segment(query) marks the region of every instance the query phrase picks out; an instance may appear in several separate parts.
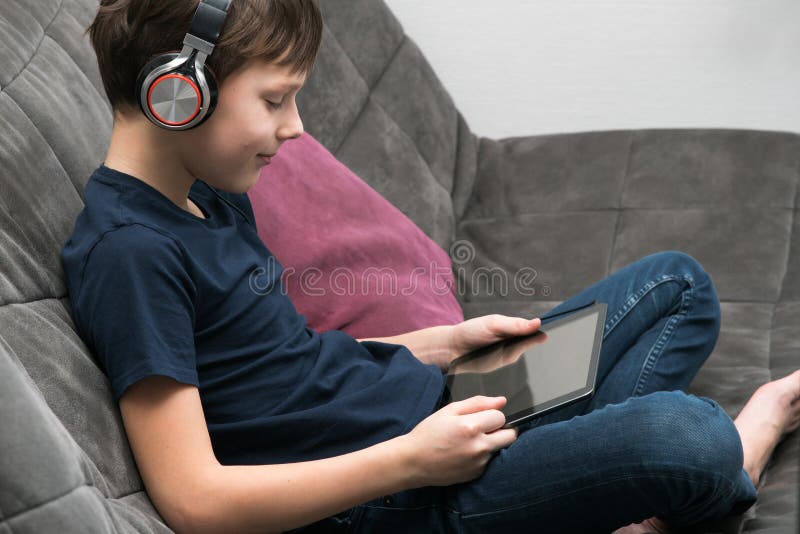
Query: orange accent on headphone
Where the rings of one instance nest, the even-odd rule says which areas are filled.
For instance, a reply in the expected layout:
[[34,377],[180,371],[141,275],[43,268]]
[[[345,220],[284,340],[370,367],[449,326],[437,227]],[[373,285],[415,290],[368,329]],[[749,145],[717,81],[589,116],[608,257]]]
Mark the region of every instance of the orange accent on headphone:
[[[202,96],[199,89],[192,79],[181,74],[175,73],[169,73],[158,78],[152,83],[148,91],[147,99],[148,107],[151,113],[162,122],[171,126],[180,126],[188,123],[196,117],[200,111]],[[157,86],[168,78],[177,78],[189,84],[195,92],[196,98],[196,108],[189,118],[180,122],[172,122],[160,116],[153,107],[151,97],[152,93]]]

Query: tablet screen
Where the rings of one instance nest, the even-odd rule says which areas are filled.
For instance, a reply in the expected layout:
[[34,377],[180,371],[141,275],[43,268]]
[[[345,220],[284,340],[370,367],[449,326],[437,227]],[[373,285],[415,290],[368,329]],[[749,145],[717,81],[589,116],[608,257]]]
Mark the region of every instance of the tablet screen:
[[451,401],[462,400],[476,395],[507,396],[507,403],[503,410],[507,419],[540,415],[570,401],[593,392],[606,306],[599,302],[589,307],[541,326],[540,331],[532,335],[503,341],[475,351],[453,361],[448,372],[447,382]]

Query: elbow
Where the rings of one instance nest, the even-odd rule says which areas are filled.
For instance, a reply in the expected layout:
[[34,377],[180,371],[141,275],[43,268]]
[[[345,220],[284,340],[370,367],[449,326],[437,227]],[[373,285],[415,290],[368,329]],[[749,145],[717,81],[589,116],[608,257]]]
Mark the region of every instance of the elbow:
[[225,511],[220,508],[226,500],[217,498],[214,494],[213,484],[203,483],[196,479],[191,483],[177,486],[173,486],[171,493],[160,500],[161,503],[170,503],[166,506],[157,506],[158,510],[170,528],[178,534],[202,534],[207,532],[214,533],[223,531]]
[[171,513],[166,513],[162,512],[161,514],[164,519],[167,526],[177,534],[181,534],[195,532],[193,523],[185,513],[176,511],[172,511]]
[[177,508],[170,513],[170,517],[165,517],[170,528],[177,534],[199,534],[216,532],[220,532],[220,529],[213,514],[196,503],[187,503],[181,508]]
[[221,502],[207,492],[198,492],[188,495],[177,504],[171,512],[168,521],[170,527],[178,534],[193,534],[216,533],[224,531],[224,521],[225,515],[224,510],[219,509]]
[[168,526],[177,534],[207,532],[213,526],[211,514],[207,511],[204,512],[200,504],[201,500],[195,495],[187,495],[184,488],[184,494],[179,497],[175,494],[171,495],[170,504],[166,506],[160,505],[156,506],[160,514]]
[[[168,524],[176,534],[217,534],[225,532],[235,532],[241,534],[252,532],[259,534],[280,534],[284,530],[276,530],[269,528],[256,527],[252,522],[242,521],[242,517],[236,517],[232,515],[215,515],[207,509],[203,510],[201,506],[196,506],[192,509],[188,509],[182,513],[176,515],[174,523]],[[217,514],[225,514],[222,510]]]
[[211,469],[204,470],[202,474],[195,473],[196,477],[192,482],[181,487],[174,487],[172,494],[181,496],[173,500],[173,506],[164,517],[172,530],[179,534],[217,534],[223,532],[234,532],[243,534],[251,532],[259,534],[279,533],[286,529],[276,529],[274,525],[265,525],[266,520],[262,510],[253,510],[253,504],[242,501],[242,492],[234,490],[235,484],[227,474],[225,467],[218,464]]
[[233,510],[227,510],[218,503],[214,503],[207,501],[199,501],[192,504],[188,502],[182,510],[174,514],[174,521],[168,524],[177,534],[216,534],[228,532],[235,532],[239,534],[253,533],[258,534],[279,534],[285,530],[263,525],[263,518],[248,518]]

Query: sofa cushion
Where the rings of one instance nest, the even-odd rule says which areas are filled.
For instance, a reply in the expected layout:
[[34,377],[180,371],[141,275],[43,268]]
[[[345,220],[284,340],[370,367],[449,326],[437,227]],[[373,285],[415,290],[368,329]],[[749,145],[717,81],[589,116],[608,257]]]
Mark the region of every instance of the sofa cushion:
[[311,327],[321,331],[338,329],[357,337],[392,335],[439,324],[452,324],[464,320],[456,295],[451,262],[447,253],[428,237],[408,218],[335,158],[326,148],[307,133],[297,139],[287,142],[269,165],[263,169],[260,180],[249,192],[260,237],[285,269],[284,278],[286,290],[300,312],[305,315]]

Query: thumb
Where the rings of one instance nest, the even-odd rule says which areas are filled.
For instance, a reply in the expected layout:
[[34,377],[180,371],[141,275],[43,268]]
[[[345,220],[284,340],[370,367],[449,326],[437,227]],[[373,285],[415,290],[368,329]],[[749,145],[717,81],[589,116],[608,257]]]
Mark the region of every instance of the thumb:
[[455,414],[460,415],[473,413],[486,410],[499,409],[503,407],[506,403],[506,397],[501,396],[499,397],[474,396],[463,400],[452,403],[447,407]]
[[504,317],[501,321],[496,322],[494,326],[494,331],[495,335],[504,336],[519,336],[532,334],[538,330],[541,325],[541,320],[538,318],[530,319],[526,319],[519,317]]
[[541,318],[534,318],[532,319],[521,319],[520,324],[521,322],[520,330],[525,334],[533,333],[538,330],[541,325]]

